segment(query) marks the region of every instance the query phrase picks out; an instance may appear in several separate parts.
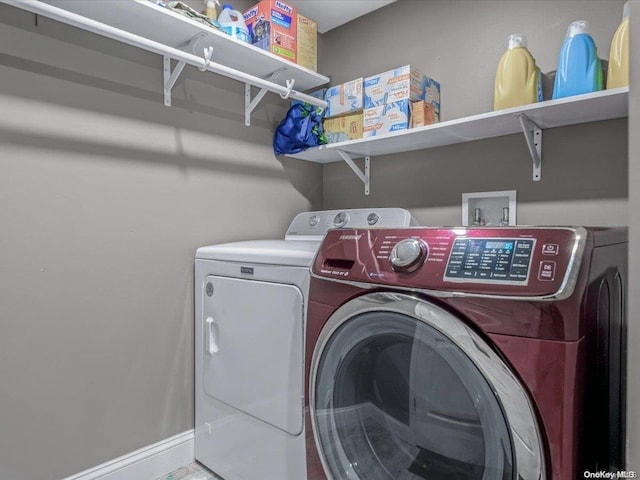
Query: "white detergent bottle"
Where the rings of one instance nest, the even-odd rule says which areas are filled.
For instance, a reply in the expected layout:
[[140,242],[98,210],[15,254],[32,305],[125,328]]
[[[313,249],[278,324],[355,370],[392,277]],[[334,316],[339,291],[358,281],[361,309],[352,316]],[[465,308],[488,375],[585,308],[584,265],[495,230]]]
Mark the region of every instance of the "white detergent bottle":
[[242,13],[233,9],[232,5],[226,3],[218,16],[218,21],[221,26],[223,31],[233,37],[245,42],[250,43],[249,31],[245,23]]

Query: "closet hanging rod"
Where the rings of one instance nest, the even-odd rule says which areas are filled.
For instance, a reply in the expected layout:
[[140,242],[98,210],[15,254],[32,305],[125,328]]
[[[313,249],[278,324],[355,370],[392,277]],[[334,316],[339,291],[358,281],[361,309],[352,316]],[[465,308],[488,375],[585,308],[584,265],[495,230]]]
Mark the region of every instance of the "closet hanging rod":
[[110,38],[160,55],[169,57],[206,70],[279,94],[282,98],[293,98],[325,109],[327,105],[325,101],[263,79],[215,62],[207,61],[204,57],[200,57],[120,29],[108,25],[43,2],[30,0],[0,0],[0,2],[37,14],[41,15],[66,24]]

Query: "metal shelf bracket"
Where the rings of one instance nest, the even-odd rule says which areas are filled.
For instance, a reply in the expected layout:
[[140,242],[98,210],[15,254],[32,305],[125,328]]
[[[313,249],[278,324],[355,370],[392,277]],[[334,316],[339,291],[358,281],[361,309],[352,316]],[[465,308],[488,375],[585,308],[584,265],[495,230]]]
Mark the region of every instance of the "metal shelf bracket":
[[[173,71],[171,71],[171,57],[163,54],[163,74],[164,96],[164,106],[171,106],[171,95],[172,89],[183,70],[186,65],[186,61],[179,61]],[[197,45],[201,38],[205,37],[204,33],[199,33],[190,40],[187,46],[194,54]],[[205,65],[210,62],[213,49],[209,49],[205,48],[204,54],[205,58]]]
[[173,71],[171,71],[171,57],[167,56],[163,56],[163,69],[164,91],[164,106],[171,106],[171,101],[172,89],[187,63],[183,61],[179,61]]
[[[245,83],[245,126],[250,126],[251,114],[269,90],[265,88],[260,89],[259,91],[253,99],[251,97],[251,89],[252,85],[248,83]],[[268,76],[266,80],[275,82],[280,75],[286,70],[286,66],[275,71]]]
[[349,166],[364,184],[364,191],[365,195],[370,195],[370,157],[365,155],[365,169],[363,173],[348,153],[339,149],[335,149],[340,156]]
[[523,113],[517,113],[532,160],[533,166],[533,181],[541,181],[542,145],[542,129]]

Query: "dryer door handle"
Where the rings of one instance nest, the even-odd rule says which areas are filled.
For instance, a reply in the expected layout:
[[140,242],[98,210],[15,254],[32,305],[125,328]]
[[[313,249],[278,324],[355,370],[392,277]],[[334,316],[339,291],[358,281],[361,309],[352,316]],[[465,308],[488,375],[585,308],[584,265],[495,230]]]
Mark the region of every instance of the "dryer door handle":
[[206,317],[207,331],[207,343],[206,348],[209,354],[212,356],[219,351],[218,338],[219,340],[219,326],[215,320],[211,317]]

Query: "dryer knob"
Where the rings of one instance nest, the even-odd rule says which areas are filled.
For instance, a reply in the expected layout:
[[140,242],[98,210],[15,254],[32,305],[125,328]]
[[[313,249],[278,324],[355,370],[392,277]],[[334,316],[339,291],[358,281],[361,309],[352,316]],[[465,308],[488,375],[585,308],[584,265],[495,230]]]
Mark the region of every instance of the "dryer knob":
[[343,227],[348,223],[349,219],[350,218],[348,213],[343,211],[336,214],[333,221],[334,227],[339,228]]
[[417,239],[404,239],[397,243],[392,250],[390,256],[390,262],[393,270],[400,272],[412,272],[418,269],[422,264],[426,258],[428,253],[428,246],[423,240]]
[[310,227],[314,227],[317,226],[320,220],[318,215],[312,215],[309,219],[309,221],[308,222]]

